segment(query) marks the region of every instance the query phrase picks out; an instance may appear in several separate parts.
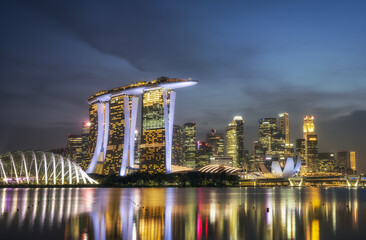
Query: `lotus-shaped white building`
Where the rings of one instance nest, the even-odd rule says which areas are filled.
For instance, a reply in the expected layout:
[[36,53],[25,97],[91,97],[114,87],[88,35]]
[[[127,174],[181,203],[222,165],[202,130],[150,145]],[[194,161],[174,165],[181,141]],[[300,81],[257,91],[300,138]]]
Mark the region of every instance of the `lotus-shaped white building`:
[[299,172],[301,168],[301,158],[298,156],[296,156],[296,163],[293,158],[288,158],[286,159],[284,167],[281,167],[281,165],[279,161],[273,160],[271,166],[271,172],[274,177],[279,178],[287,178],[296,176]]
[[47,185],[79,184],[96,184],[97,182],[91,178],[73,161],[60,155],[49,152],[33,151],[19,151],[12,153],[8,152],[0,155],[0,183],[11,184],[24,184]]

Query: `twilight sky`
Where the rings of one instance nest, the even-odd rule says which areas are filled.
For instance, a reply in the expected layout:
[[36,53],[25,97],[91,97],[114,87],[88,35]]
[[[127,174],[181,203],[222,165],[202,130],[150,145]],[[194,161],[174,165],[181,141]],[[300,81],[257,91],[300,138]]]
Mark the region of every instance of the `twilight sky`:
[[88,106],[86,99],[98,91],[126,85],[134,81],[147,81],[163,76],[198,79],[200,83],[193,87],[177,90],[176,123],[181,124],[188,121],[196,121],[198,130],[198,136],[202,141],[205,133],[214,128],[222,132],[234,115],[243,115],[245,122],[246,148],[251,150],[251,142],[257,138],[258,120],[262,117],[276,117],[281,111],[290,113],[291,141],[301,136],[302,116],[309,114],[315,115],[315,122],[319,140],[319,151],[324,152],[344,150],[357,150],[359,168],[366,168],[366,93],[366,1],[358,1],[171,1],[37,1],[13,1],[0,2],[0,152],[11,150],[60,148],[65,146],[67,133],[79,134],[82,121],[88,120]]

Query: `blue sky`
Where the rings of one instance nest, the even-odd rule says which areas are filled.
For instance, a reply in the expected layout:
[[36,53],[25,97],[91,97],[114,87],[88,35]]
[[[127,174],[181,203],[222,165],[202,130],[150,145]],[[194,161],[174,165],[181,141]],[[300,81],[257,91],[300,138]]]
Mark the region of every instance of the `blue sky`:
[[0,151],[31,148],[46,149],[64,146],[67,132],[76,133],[80,130],[80,123],[88,118],[87,97],[102,89],[108,89],[128,84],[133,81],[147,81],[162,76],[196,79],[200,81],[195,87],[178,90],[177,99],[176,123],[181,124],[188,121],[196,121],[200,138],[213,127],[223,131],[234,115],[242,115],[246,123],[246,146],[250,149],[251,143],[257,136],[258,120],[263,117],[274,117],[281,112],[290,112],[292,141],[301,136],[302,116],[309,114],[315,114],[321,152],[353,149],[359,152],[359,163],[366,168],[363,138],[366,133],[362,123],[366,120],[366,46],[366,3],[361,1],[129,1],[2,1],[0,9],[0,24],[2,31],[0,39],[0,110],[2,114],[0,120]]

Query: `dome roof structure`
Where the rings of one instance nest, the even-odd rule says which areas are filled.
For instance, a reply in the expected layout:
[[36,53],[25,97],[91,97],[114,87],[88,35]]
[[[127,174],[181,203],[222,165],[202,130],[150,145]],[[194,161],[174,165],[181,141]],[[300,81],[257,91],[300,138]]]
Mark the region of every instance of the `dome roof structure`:
[[12,153],[8,152],[0,155],[0,183],[2,182],[6,184],[23,184],[46,185],[83,184],[97,184],[97,182],[88,176],[76,163],[61,155],[49,152],[35,151],[18,151]]

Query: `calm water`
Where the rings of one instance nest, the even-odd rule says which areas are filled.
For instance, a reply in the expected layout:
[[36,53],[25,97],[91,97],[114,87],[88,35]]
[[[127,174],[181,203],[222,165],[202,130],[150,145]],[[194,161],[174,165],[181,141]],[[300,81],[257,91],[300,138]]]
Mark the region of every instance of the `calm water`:
[[0,239],[175,239],[338,239],[366,239],[366,189],[332,188],[328,189],[314,188],[256,188],[187,188],[105,189],[101,188],[45,189],[9,189],[0,189]]

